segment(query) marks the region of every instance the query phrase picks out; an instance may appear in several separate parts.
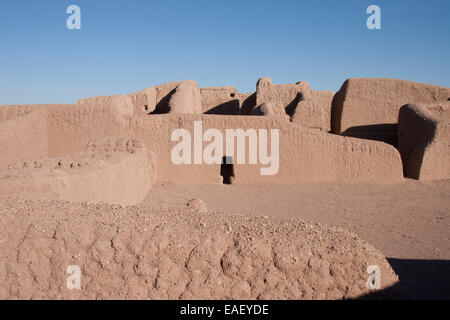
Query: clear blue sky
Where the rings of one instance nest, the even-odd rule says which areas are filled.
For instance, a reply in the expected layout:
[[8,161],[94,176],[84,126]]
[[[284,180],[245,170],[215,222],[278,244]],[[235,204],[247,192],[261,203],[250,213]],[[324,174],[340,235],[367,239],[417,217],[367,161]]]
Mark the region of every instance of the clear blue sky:
[[[304,80],[309,81],[313,89],[338,90],[345,79],[352,77],[385,77],[406,79],[450,87],[450,0],[371,0],[326,0],[292,1],[216,0],[154,1],[150,0],[0,0],[0,104],[49,103],[72,103],[83,97],[133,92],[157,84],[177,80],[194,79],[202,86],[234,85],[242,92],[254,91],[257,78],[264,76],[271,77],[275,83],[289,83]],[[371,31],[366,28],[366,9],[371,4],[380,5],[382,12],[382,30]],[[66,8],[72,4],[80,5],[82,12],[82,29],[74,31],[66,29]]]

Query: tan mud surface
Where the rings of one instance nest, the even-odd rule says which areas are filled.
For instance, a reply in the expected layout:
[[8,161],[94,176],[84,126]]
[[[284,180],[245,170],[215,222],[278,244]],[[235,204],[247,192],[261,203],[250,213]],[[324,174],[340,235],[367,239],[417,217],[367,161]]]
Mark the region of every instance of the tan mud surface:
[[173,206],[182,205],[186,199],[195,198],[203,199],[209,210],[220,210],[227,213],[253,216],[262,215],[287,218],[294,218],[343,228],[355,233],[358,237],[372,244],[384,254],[400,278],[399,288],[402,297],[414,299],[450,299],[450,180],[430,182],[422,182],[406,179],[404,183],[394,184],[319,184],[248,186],[242,185],[225,186],[221,185],[210,186],[157,186],[147,197],[146,202],[162,206]]
[[[127,207],[63,202],[36,202],[17,200],[1,200],[0,208],[0,299],[109,299],[113,298],[128,299],[329,299],[356,298],[368,293],[366,282],[369,276],[366,272],[368,265],[377,265],[381,268],[383,289],[397,283],[397,277],[382,254],[371,245],[358,239],[355,235],[341,229],[333,229],[296,220],[234,216],[183,209],[176,210],[158,209],[142,206]],[[81,290],[68,290],[66,286],[67,270],[68,265],[78,265],[82,271]]]
[[194,198],[202,199],[209,210],[219,210],[225,213],[254,216],[265,216],[300,219],[343,228],[355,233],[361,238],[377,247],[386,257],[405,259],[441,259],[450,260],[450,180],[423,182],[407,179],[404,183],[392,184],[372,184],[368,183],[348,184],[338,183],[334,184],[326,183],[290,185],[212,185],[194,186],[170,185],[154,187],[145,200],[147,204],[164,207],[183,206],[187,200]]

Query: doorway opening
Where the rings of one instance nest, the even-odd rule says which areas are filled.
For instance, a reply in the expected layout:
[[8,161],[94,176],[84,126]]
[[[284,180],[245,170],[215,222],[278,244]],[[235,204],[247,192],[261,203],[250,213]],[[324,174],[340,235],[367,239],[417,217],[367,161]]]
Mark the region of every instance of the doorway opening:
[[233,157],[223,157],[222,160],[221,170],[220,174],[223,178],[223,184],[231,185],[234,181],[235,174],[234,173],[234,161]]

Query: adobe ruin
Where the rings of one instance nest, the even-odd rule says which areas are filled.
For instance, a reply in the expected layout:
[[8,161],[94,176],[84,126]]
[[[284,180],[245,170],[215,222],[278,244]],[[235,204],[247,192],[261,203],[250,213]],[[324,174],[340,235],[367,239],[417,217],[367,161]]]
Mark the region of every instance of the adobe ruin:
[[[450,89],[400,80],[386,79],[348,79],[338,93],[312,90],[306,81],[294,84],[276,85],[268,78],[258,80],[256,92],[241,94],[233,86],[200,88],[194,80],[167,83],[127,95],[85,98],[72,105],[18,105],[0,106],[0,165],[2,176],[0,187],[4,195],[17,197],[83,201],[118,202],[122,204],[138,204],[144,194],[156,183],[181,184],[219,184],[223,183],[254,184],[291,184],[307,182],[368,182],[395,183],[403,181],[405,171],[406,177],[434,179],[448,178],[449,163],[447,137],[448,117],[432,121],[435,129],[425,130],[422,134],[443,142],[432,143],[433,159],[440,158],[438,166],[427,164],[429,151],[420,153],[425,160],[419,175],[417,161],[404,154],[404,143],[414,130],[406,129],[425,117],[434,118],[416,107],[402,107],[407,104],[424,103],[428,105],[446,102],[450,96]],[[279,129],[279,172],[275,175],[260,175],[259,167],[249,164],[234,164],[232,168],[224,168],[223,163],[178,165],[171,162],[171,150],[175,143],[170,138],[173,131],[179,128],[192,128],[196,121],[201,121],[204,129],[256,129]],[[45,186],[30,182],[39,170],[42,177],[43,168],[27,168],[31,158],[38,163],[52,163],[58,160],[72,158],[98,157],[88,150],[92,142],[97,140],[138,141],[141,146],[139,153],[118,155],[123,164],[108,165],[108,160],[103,168],[89,167],[90,173],[83,173],[83,179],[77,170],[62,174],[59,166],[46,168]],[[119,187],[108,196],[102,196],[76,189],[79,183],[92,183],[92,177],[96,177],[95,188],[106,188],[118,182],[98,178],[99,170],[114,177],[121,169],[124,180],[129,179],[127,189],[140,191],[128,194]],[[62,184],[73,191],[55,191],[53,186]],[[401,127],[402,140],[397,147],[397,126]],[[405,116],[411,108],[417,116]],[[25,185],[33,185],[32,192],[26,191]],[[224,180],[224,169],[232,172]]]
[[[5,231],[0,260],[0,297],[6,299],[97,299],[349,299],[367,297],[372,293],[367,284],[369,266],[379,266],[383,275],[380,287],[387,295],[396,294],[399,278],[382,253],[352,233],[340,229],[294,220],[219,214],[209,210],[204,201],[193,197],[184,206],[167,209],[145,205],[144,200],[155,185],[243,184],[251,187],[259,184],[350,183],[401,184],[405,177],[423,180],[449,179],[450,159],[449,88],[389,79],[348,79],[338,93],[312,90],[307,82],[277,85],[268,78],[258,80],[256,92],[241,94],[233,86],[202,88],[193,80],[167,83],[130,94],[87,98],[70,105],[18,105],[0,106],[0,224]],[[173,131],[181,129],[192,130],[197,122],[202,124],[202,132],[212,129],[223,133],[230,129],[254,132],[276,130],[279,135],[279,170],[274,175],[261,175],[261,166],[253,165],[248,152],[244,160],[223,150],[214,162],[191,164],[174,163],[171,154],[177,142],[171,139]],[[82,290],[70,291],[65,285],[67,264],[80,265],[83,270]],[[267,149],[275,147],[270,138]]]

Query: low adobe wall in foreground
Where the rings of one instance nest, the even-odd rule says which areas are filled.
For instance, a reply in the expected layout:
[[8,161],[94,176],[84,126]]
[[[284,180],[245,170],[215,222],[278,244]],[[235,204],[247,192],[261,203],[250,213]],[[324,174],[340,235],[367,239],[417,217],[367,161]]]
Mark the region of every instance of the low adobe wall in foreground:
[[[190,210],[167,210],[141,206],[118,208],[105,205],[0,200],[0,228],[8,240],[1,243],[0,260],[0,299],[248,299],[352,299],[370,294],[367,283],[371,274],[367,273],[369,265],[377,265],[381,274],[381,291],[398,284],[399,279],[382,253],[350,232],[295,220],[233,216],[214,213],[202,213]],[[68,290],[67,267],[79,266],[81,274],[81,290]]]

